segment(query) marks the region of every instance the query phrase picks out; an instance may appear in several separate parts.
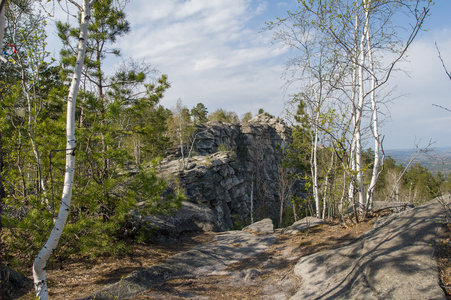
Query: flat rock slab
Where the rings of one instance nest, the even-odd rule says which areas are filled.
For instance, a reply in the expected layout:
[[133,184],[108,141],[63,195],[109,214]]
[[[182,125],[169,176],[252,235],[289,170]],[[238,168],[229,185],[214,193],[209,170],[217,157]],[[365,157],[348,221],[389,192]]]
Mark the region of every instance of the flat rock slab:
[[330,250],[303,257],[296,265],[294,271],[296,275],[301,277],[302,282],[298,292],[290,299],[446,299],[445,295],[439,284],[438,266],[434,256],[434,244],[439,236],[443,220],[443,208],[437,201],[433,201],[413,209],[394,214],[379,220],[373,229],[356,242],[339,249]]
[[314,217],[307,217],[302,219],[283,229],[281,233],[284,234],[297,234],[306,230],[309,228],[319,225],[324,223],[324,220]]
[[192,275],[204,275],[216,272],[224,268],[231,263],[238,261],[265,251],[274,243],[276,239],[275,235],[254,235],[245,231],[229,231],[217,235],[215,243],[207,244],[198,246],[191,250],[174,255],[164,263],[159,265],[153,266],[145,270],[134,272],[124,278],[119,282],[109,285],[104,289],[86,297],[80,298],[83,300],[94,299],[98,300],[107,299],[122,299],[136,295],[149,289],[154,285],[161,283],[168,279]]

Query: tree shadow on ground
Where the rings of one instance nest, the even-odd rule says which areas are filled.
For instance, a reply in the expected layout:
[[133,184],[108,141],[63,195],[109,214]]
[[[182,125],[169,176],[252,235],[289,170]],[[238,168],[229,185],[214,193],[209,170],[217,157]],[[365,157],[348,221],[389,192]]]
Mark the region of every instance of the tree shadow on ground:
[[303,284],[295,299],[349,299],[355,296],[357,292],[360,297],[396,298],[402,295],[407,298],[412,294],[412,299],[429,298],[433,295],[440,294],[438,282],[438,269],[434,257],[434,244],[438,236],[438,231],[441,226],[440,221],[443,216],[438,203],[430,203],[411,210],[390,216],[384,219],[383,224],[365,235],[355,242],[345,247],[308,256],[301,259],[296,268],[296,274],[302,277]]

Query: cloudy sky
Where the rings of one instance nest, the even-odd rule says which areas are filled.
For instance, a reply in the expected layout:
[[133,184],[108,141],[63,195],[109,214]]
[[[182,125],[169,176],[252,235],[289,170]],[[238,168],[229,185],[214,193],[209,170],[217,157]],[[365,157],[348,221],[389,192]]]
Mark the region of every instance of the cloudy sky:
[[132,0],[127,8],[128,15],[133,27],[132,33],[120,41],[119,45],[124,52],[124,56],[129,55],[137,59],[142,58],[156,66],[159,71],[168,75],[172,85],[163,103],[170,108],[180,98],[187,107],[192,107],[200,102],[204,103],[210,112],[220,108],[236,111],[240,115],[250,110],[254,115],[260,107],[278,116],[282,113],[283,95],[281,89],[283,82],[280,78],[284,68],[286,50],[271,45],[271,33],[262,33],[266,21],[285,14],[289,8],[287,3],[283,1],[219,0],[196,0],[184,1],[168,0],[162,1]]
[[[189,108],[200,102],[204,103],[210,112],[220,108],[234,111],[241,115],[248,111],[254,114],[261,108],[276,116],[284,117],[284,103],[290,96],[282,89],[285,82],[282,76],[288,56],[294,54],[278,45],[271,45],[271,33],[263,31],[266,21],[285,16],[287,10],[296,11],[297,0],[131,0],[125,11],[133,28],[129,35],[120,39],[117,46],[122,49],[124,58],[132,57],[136,60],[144,60],[154,66],[162,73],[167,74],[172,85],[162,103],[166,107],[174,107],[178,98]],[[451,23],[449,17],[451,10],[451,0],[437,0],[425,25],[429,30],[420,33],[408,53],[409,62],[401,64],[406,73],[398,73],[392,79],[391,86],[397,86],[398,97],[390,106],[390,115],[381,131],[385,136],[385,149],[412,148],[416,142],[421,141],[420,146],[434,140],[436,147],[451,147],[451,113],[436,107],[432,104],[451,108],[451,82],[443,71],[434,43],[438,43],[445,61],[451,70]]]

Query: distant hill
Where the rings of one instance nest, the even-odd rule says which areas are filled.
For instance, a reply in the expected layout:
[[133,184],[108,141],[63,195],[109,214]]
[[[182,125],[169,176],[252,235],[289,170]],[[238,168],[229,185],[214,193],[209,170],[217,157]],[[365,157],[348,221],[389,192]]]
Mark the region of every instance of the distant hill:
[[[415,161],[419,163],[424,167],[434,174],[439,171],[447,177],[451,172],[451,148],[447,147],[441,147],[437,148],[431,148],[432,150],[426,153],[420,155]],[[412,149],[392,149],[390,150],[385,150],[385,154],[387,157],[390,156],[399,164],[406,166],[416,151]]]

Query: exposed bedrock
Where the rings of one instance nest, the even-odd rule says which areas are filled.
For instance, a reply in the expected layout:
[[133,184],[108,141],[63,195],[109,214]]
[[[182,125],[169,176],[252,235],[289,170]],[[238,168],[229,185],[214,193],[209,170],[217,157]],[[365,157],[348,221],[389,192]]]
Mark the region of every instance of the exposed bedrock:
[[218,229],[223,231],[238,226],[248,225],[252,208],[255,221],[267,217],[277,218],[279,202],[278,198],[279,170],[283,157],[283,149],[287,147],[289,136],[287,126],[278,119],[262,114],[243,124],[235,124],[216,122],[209,122],[198,127],[195,138],[193,155],[188,160],[173,156],[163,161],[159,167],[159,173],[170,181],[177,184],[185,190],[188,201],[211,209],[217,220]]

